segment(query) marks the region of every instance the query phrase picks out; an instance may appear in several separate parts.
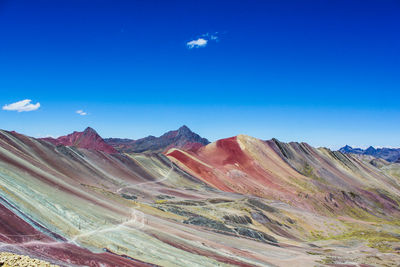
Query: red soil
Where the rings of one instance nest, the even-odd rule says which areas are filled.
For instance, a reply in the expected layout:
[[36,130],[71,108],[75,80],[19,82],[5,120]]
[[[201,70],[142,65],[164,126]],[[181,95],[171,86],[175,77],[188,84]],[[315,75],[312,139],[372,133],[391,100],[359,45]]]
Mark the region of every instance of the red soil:
[[175,150],[168,154],[167,155],[172,157],[176,159],[182,163],[193,172],[195,173],[196,177],[200,178],[201,180],[210,185],[221,190],[229,192],[234,192],[220,180],[220,178],[213,174],[213,170],[208,167],[205,165],[201,164],[195,160],[191,158],[182,152],[178,150]]
[[[274,192],[280,195],[295,195],[295,192],[290,192],[282,180],[268,170],[260,166],[253,157],[240,147],[237,137],[233,137],[225,139],[219,140],[215,143],[201,148],[196,151],[189,151],[185,152],[200,160],[198,161],[190,157],[181,151],[175,150],[167,154],[169,156],[177,160],[188,168],[197,178],[218,189],[229,192],[233,192],[263,196],[269,195]],[[287,166],[285,162],[275,162],[271,160],[271,165],[277,169],[280,165]]]
[[225,139],[219,140],[216,143],[217,147],[216,156],[219,156],[224,158],[224,159],[222,163],[224,165],[231,164],[250,165],[251,161],[243,151],[237,141],[237,137],[233,137]]

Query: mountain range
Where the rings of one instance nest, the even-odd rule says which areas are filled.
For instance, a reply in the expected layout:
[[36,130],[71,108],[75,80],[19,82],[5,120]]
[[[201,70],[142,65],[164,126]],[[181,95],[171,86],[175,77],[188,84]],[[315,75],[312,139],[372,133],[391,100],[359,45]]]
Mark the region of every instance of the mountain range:
[[87,127],[84,131],[80,132],[76,131],[70,134],[56,138],[48,137],[39,139],[52,143],[57,146],[61,145],[66,146],[70,146],[92,150],[101,151],[110,154],[121,152],[122,153],[140,153],[144,152],[151,153],[163,152],[173,147],[194,151],[201,147],[210,143],[207,139],[201,137],[192,131],[185,125],[176,130],[168,132],[159,137],[150,136],[136,140],[117,138],[111,138],[103,139],[92,127]]
[[35,138],[0,129],[0,250],[26,255],[61,266],[336,266],[396,266],[400,260],[400,164],[386,161],[362,154],[345,153],[324,148],[315,148],[306,143],[291,142],[287,144],[276,139],[262,140],[245,135],[226,138],[210,143],[185,126],[158,137],[149,137],[137,140],[102,138],[91,128],[57,138]]
[[116,149],[120,152],[127,153],[156,152],[162,152],[170,148],[174,147],[181,148],[189,150],[196,150],[202,146],[209,144],[210,142],[205,138],[200,137],[199,135],[191,131],[188,127],[184,125],[177,130],[171,131],[168,132],[159,137],[151,136],[136,140],[129,139],[111,138],[105,139],[105,142],[110,145]]
[[387,161],[392,162],[400,162],[400,148],[375,148],[371,146],[366,149],[356,148],[354,148],[348,145],[344,146],[339,151],[343,153],[349,153],[356,154],[369,155],[377,158],[381,158]]

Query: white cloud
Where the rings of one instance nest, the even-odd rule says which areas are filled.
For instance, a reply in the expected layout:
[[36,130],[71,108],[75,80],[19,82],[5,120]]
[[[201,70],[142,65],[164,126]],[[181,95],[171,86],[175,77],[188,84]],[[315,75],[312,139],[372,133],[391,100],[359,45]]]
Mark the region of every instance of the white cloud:
[[88,114],[89,113],[82,111],[84,110],[77,110],[76,113],[82,116],[84,116]]
[[201,37],[197,39],[187,42],[187,47],[190,49],[195,48],[204,47],[210,42],[219,42],[220,38],[220,32],[210,33],[207,32],[207,33],[200,35]]
[[25,100],[19,101],[11,104],[5,105],[1,108],[4,110],[11,111],[23,112],[34,111],[40,108],[40,103],[32,104],[31,103],[32,100],[28,99]]
[[209,41],[203,38],[198,38],[197,40],[193,40],[187,43],[188,48],[190,49],[194,48],[205,47],[207,44],[208,42]]

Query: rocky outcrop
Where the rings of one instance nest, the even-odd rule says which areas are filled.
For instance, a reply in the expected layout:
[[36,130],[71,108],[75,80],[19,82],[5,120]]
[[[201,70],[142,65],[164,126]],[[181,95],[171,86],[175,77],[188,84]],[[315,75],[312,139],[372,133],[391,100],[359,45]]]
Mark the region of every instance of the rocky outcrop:
[[196,225],[200,226],[214,229],[220,231],[229,232],[233,232],[232,229],[231,229],[224,224],[220,222],[213,220],[207,218],[202,216],[194,216],[196,217],[192,217],[187,220],[184,221],[185,224],[189,224]]

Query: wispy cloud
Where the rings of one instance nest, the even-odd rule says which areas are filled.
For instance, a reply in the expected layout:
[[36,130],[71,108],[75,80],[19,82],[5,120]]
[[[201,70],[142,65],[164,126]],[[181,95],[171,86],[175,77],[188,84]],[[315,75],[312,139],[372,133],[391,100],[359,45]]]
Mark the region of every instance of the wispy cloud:
[[216,41],[220,38],[216,35],[210,35],[210,40],[214,40]]
[[195,48],[204,47],[207,45],[208,42],[209,41],[203,38],[198,38],[197,40],[193,40],[189,42],[187,42],[187,45],[189,49]]
[[83,111],[84,110],[77,110],[76,113],[82,116],[84,116],[88,115],[88,113]]
[[219,38],[219,32],[214,32],[216,33],[206,33],[201,36],[208,38],[209,40],[218,42]]
[[25,112],[34,111],[40,108],[40,103],[32,104],[31,105],[32,100],[28,99],[20,101],[10,104],[5,105],[1,108],[4,110],[10,111]]

